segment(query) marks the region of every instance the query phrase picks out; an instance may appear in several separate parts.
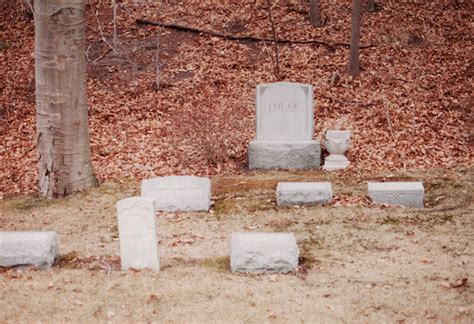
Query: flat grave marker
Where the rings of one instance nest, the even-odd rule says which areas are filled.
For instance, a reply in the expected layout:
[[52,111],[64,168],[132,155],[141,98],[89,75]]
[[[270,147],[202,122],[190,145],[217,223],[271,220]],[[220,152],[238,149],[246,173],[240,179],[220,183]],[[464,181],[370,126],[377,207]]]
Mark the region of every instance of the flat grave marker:
[[299,252],[295,237],[292,233],[269,233],[258,232],[254,233],[232,233],[231,240],[231,252],[230,260],[232,272],[257,273],[284,273],[296,271],[298,264]]
[[422,182],[368,182],[368,194],[372,201],[376,203],[409,207],[424,208],[423,198],[424,200],[424,188]]
[[198,177],[194,176],[166,176],[143,180],[141,186],[141,197],[153,198],[156,211],[208,211],[210,207],[211,189],[211,183],[209,178]]
[[279,182],[277,186],[276,195],[277,206],[307,205],[327,204],[331,202],[333,196],[331,182]]
[[57,233],[54,231],[20,231],[16,232],[0,232],[0,266],[6,267],[24,265],[31,265],[40,268],[50,268],[58,254],[58,242]]

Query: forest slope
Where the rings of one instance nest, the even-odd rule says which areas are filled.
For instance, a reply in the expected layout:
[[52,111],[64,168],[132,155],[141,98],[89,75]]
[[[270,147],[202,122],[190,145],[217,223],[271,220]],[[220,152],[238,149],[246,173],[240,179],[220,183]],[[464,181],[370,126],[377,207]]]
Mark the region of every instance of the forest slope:
[[[93,166],[100,181],[118,177],[143,178],[171,174],[225,175],[246,171],[246,148],[255,133],[255,88],[258,83],[276,81],[273,43],[230,40],[160,27],[137,24],[136,20],[142,18],[238,35],[250,35],[267,38],[273,38],[265,1],[219,2],[206,0],[190,4],[121,4],[118,11],[118,44],[113,52],[109,46],[112,42],[112,7],[93,1],[87,8],[88,99],[89,103]],[[288,4],[275,1],[272,9],[278,38],[290,40],[318,40],[327,44],[282,44],[278,45],[281,76],[284,80],[313,84],[315,97],[315,137],[320,139],[325,130],[338,124],[353,130],[353,143],[348,155],[352,163],[349,172],[362,173],[370,171],[472,165],[471,133],[469,128],[472,105],[472,50],[471,19],[474,5],[468,1],[422,1],[416,2],[381,1],[378,12],[363,14],[361,45],[373,45],[361,51],[362,75],[354,79],[345,74],[349,48],[339,43],[348,43],[350,34],[350,2],[329,1],[321,3],[325,25],[321,28],[312,27],[307,20],[307,8],[297,1]],[[11,194],[35,191],[37,180],[34,89],[34,23],[24,17],[14,0],[0,3],[0,156],[0,197]],[[159,87],[156,86],[157,52],[159,56]],[[157,47],[159,33],[159,53]]]

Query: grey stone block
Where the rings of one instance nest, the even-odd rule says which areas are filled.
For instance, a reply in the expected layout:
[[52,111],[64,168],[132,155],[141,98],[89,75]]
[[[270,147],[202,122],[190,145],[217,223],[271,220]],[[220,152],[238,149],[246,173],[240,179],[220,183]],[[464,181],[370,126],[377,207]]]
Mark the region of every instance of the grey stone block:
[[318,168],[320,165],[321,152],[320,143],[317,141],[301,141],[287,142],[261,141],[255,140],[250,143],[248,150],[249,169],[305,169]]
[[154,199],[156,211],[208,211],[211,203],[211,183],[209,178],[198,177],[194,176],[167,176],[143,180],[141,186],[141,196]]
[[233,233],[231,239],[231,255],[230,260],[232,272],[259,273],[284,273],[296,271],[298,264],[299,252],[294,235],[291,233]]
[[276,194],[277,206],[303,205],[313,205],[330,203],[332,199],[332,187],[330,182],[279,182],[277,186]]
[[424,197],[424,188],[422,182],[368,182],[368,194],[373,202],[383,204],[422,208],[424,207],[423,201]]
[[0,266],[8,267],[22,265],[31,265],[40,268],[50,268],[58,254],[58,241],[56,232],[52,231],[45,231],[43,232],[0,232]]

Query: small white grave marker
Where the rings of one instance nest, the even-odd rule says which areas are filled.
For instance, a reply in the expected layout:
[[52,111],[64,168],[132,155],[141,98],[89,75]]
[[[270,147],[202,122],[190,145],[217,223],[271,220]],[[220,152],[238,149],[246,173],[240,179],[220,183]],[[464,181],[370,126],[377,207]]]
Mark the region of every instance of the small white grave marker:
[[58,242],[57,233],[53,231],[35,232],[0,232],[0,266],[6,267],[22,265],[32,265],[41,268],[49,268],[53,264],[54,260],[58,254]]
[[303,205],[313,205],[330,203],[332,199],[332,187],[330,182],[279,182],[277,186],[276,195],[277,205],[280,206]]
[[121,265],[122,270],[127,270],[131,268],[138,269],[148,268],[156,271],[160,271],[159,256],[158,257],[155,217],[155,212],[153,200],[148,198],[134,197],[120,200],[117,205],[120,245]]
[[141,186],[141,196],[151,198],[154,200],[156,211],[208,211],[210,207],[211,189],[211,183],[209,178],[205,178],[193,176],[167,176],[143,180]]
[[422,182],[368,182],[368,195],[375,203],[411,207],[423,208],[424,188]]

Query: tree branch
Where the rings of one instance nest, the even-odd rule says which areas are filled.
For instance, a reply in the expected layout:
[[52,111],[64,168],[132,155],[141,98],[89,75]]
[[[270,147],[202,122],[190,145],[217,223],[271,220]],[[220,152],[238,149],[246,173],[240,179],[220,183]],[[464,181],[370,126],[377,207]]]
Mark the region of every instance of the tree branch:
[[[160,26],[165,28],[188,32],[196,33],[202,35],[213,36],[223,38],[229,40],[243,41],[266,42],[274,42],[280,44],[314,44],[321,45],[333,48],[334,47],[344,47],[349,48],[351,44],[347,43],[332,43],[320,40],[299,40],[277,39],[248,35],[237,35],[224,33],[216,31],[200,29],[195,27],[182,25],[174,23],[168,23],[157,21],[153,21],[145,19],[137,19],[136,23],[140,25],[149,25]],[[375,44],[370,44],[366,45],[361,45],[360,49],[375,47]]]

